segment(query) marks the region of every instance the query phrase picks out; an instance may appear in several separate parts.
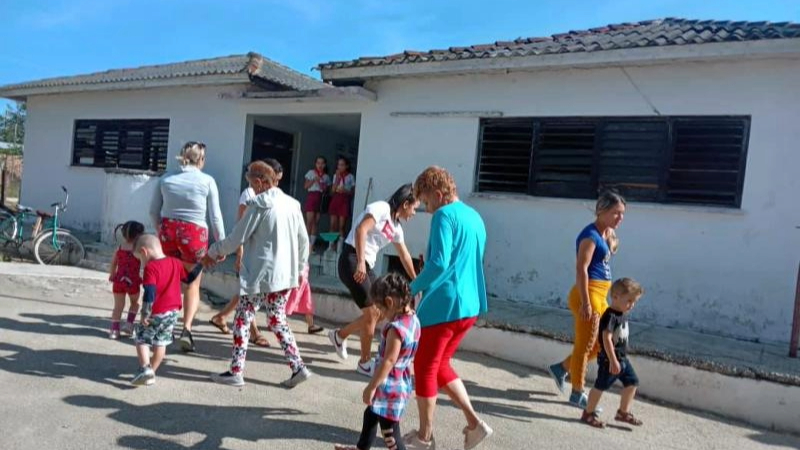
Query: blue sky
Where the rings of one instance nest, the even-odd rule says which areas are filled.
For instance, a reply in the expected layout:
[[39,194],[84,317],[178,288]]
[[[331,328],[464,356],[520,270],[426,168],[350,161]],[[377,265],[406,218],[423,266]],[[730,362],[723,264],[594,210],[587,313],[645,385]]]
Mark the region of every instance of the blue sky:
[[800,0],[426,0],[0,0],[2,23],[0,27],[0,85],[41,78],[242,53],[256,51],[298,70],[318,76],[311,68],[321,62],[397,52],[408,49],[423,50],[550,34],[616,23],[667,17],[731,20],[800,21]]

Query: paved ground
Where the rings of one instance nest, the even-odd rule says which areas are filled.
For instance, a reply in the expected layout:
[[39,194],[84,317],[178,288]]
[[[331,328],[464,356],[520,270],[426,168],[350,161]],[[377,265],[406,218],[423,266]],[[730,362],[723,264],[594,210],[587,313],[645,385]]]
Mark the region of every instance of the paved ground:
[[[41,269],[37,266],[0,264],[0,399],[0,448],[5,450],[34,448],[75,449],[127,448],[132,449],[331,449],[334,442],[352,442],[356,439],[363,409],[359,396],[366,380],[353,372],[354,360],[343,364],[330,354],[326,339],[298,333],[301,350],[317,376],[291,392],[277,386],[289,373],[279,353],[275,349],[250,351],[247,369],[248,385],[240,389],[216,385],[208,381],[208,373],[225,370],[229,341],[209,326],[197,326],[201,354],[186,355],[171,351],[155,386],[135,389],[127,384],[137,366],[131,341],[113,341],[106,339],[107,318],[111,304],[109,289],[102,273],[76,270],[61,271],[62,278],[43,278],[30,275]],[[701,414],[684,412],[642,401],[635,410],[647,425],[636,430],[620,426],[600,431],[576,422],[577,410],[565,405],[554,393],[549,379],[524,367],[477,355],[460,354],[456,366],[465,379],[477,409],[497,433],[480,448],[493,449],[549,448],[558,449],[614,448],[619,449],[800,449],[800,439],[753,428]],[[456,410],[446,402],[437,412],[437,437],[440,449],[459,448],[462,420]],[[417,424],[413,402],[403,426],[408,430]],[[610,394],[602,403],[611,412],[619,397]],[[201,311],[200,318],[204,323],[211,311]],[[306,328],[297,320],[294,328],[300,332]]]

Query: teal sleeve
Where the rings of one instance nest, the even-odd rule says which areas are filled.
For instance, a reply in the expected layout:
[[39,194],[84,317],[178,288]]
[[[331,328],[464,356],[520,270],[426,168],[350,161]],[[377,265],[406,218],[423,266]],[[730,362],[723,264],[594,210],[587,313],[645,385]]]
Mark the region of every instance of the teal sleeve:
[[453,230],[448,218],[443,214],[434,214],[432,221],[429,241],[428,256],[423,269],[416,279],[411,283],[412,295],[426,291],[439,280],[449,265],[452,253],[453,239]]

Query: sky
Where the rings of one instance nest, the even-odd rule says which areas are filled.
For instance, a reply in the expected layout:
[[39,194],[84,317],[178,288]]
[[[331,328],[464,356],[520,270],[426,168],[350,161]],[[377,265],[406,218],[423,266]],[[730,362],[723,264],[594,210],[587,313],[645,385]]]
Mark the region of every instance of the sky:
[[[396,53],[405,50],[426,50],[553,34],[616,23],[671,17],[692,19],[789,21],[800,22],[800,0],[389,0],[0,0],[0,85],[49,77],[88,73],[105,70],[245,53],[255,51],[302,72],[320,77],[312,68],[322,62]],[[0,99],[0,111],[5,109],[6,102]]]

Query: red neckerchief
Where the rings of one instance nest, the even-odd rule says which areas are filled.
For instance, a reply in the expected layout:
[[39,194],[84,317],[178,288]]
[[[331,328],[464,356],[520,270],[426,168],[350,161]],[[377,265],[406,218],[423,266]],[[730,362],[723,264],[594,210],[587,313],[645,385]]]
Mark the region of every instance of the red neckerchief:
[[317,175],[321,180],[325,174],[324,170],[319,170],[315,168],[316,169],[314,169]]
[[336,185],[337,184],[338,184],[343,187],[345,185],[345,181],[346,177],[350,174],[349,171],[345,171],[340,174],[337,174],[338,178]]

